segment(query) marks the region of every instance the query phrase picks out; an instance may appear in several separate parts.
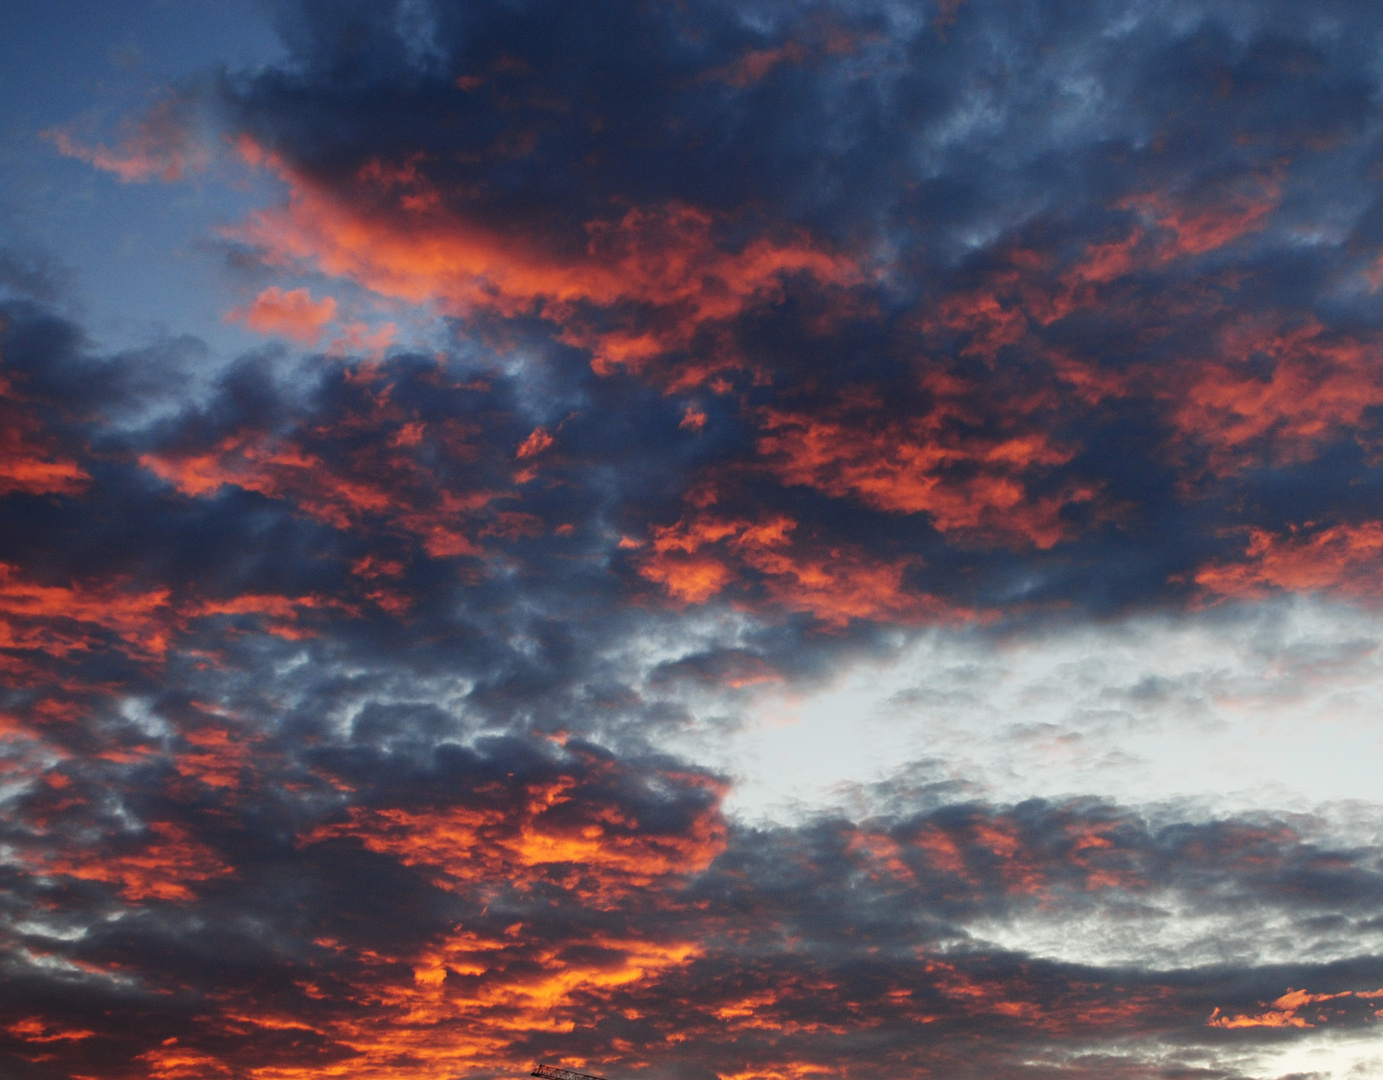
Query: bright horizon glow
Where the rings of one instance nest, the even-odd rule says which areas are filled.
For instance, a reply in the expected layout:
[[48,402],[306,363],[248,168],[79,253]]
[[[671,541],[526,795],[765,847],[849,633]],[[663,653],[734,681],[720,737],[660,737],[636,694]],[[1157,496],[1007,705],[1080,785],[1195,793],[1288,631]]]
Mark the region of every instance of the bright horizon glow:
[[764,689],[743,709],[740,722],[703,761],[736,777],[726,808],[747,818],[785,821],[832,804],[853,812],[868,808],[868,788],[901,777],[964,785],[975,798],[1012,800],[1094,797],[1136,805],[1188,801],[1213,814],[1275,809],[1308,814],[1335,803],[1363,803],[1379,810],[1377,778],[1383,774],[1383,733],[1376,720],[1383,708],[1383,617],[1366,609],[1323,601],[1287,600],[1179,617],[1141,616],[1101,624],[1037,630],[994,643],[975,631],[930,630],[884,663],[860,661],[821,688],[797,692]]

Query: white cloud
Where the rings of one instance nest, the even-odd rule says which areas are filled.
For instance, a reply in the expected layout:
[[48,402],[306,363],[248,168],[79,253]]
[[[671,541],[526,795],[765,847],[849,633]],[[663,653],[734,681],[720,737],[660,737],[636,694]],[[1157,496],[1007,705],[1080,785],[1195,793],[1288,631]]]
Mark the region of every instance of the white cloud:
[[[737,782],[728,807],[747,819],[787,820],[834,804],[868,797],[861,788],[907,774],[969,785],[976,794],[1005,803],[1029,798],[1104,797],[1127,805],[1186,800],[1213,811],[1312,812],[1342,802],[1376,803],[1383,766],[1383,616],[1363,609],[1315,600],[1291,600],[1177,616],[1139,616],[1107,624],[1036,630],[995,641],[972,629],[931,629],[886,663],[856,662],[815,692],[765,690],[743,714],[743,723],[715,739],[715,725],[700,726],[672,748],[732,774]],[[1378,818],[1366,804],[1356,826]],[[701,702],[701,708],[724,713],[724,704]]]

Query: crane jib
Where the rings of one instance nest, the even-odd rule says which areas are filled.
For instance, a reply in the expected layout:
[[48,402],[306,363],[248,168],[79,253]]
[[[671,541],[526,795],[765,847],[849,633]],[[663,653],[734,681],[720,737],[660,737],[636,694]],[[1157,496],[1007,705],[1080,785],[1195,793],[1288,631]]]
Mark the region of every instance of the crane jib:
[[543,1078],[547,1080],[605,1080],[605,1078],[552,1066],[541,1064],[537,1064],[533,1070],[530,1076]]

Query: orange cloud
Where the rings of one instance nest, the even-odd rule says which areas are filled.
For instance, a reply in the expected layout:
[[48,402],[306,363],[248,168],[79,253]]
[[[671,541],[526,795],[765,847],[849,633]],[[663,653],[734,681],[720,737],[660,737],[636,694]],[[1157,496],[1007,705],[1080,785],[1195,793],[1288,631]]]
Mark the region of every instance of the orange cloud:
[[204,171],[210,162],[210,152],[197,133],[188,111],[180,101],[166,100],[157,104],[142,118],[122,124],[119,141],[114,147],[89,147],[77,142],[67,130],[52,129],[43,133],[64,156],[71,157],[117,175],[124,182],[142,182],[156,177],[166,182],[181,181],[188,173]]
[[[255,629],[289,639],[307,637],[316,631],[303,623],[304,614],[321,608],[349,616],[356,613],[349,603],[306,596],[246,595],[218,600],[176,595],[167,587],[142,588],[120,579],[50,584],[33,580],[14,566],[0,563],[0,666],[15,685],[51,684],[60,665],[71,671],[71,666],[111,650],[142,666],[161,664],[182,636],[198,631],[200,620],[226,616],[247,618]],[[50,718],[64,723],[71,718],[55,712]],[[80,690],[81,685],[63,683],[67,690]],[[56,699],[44,699],[56,710]]]
[[1099,992],[1100,987],[1073,983],[1056,995],[1026,973],[992,973],[963,970],[959,965],[922,953],[927,980],[942,997],[946,1011],[960,1016],[998,1018],[1057,1035],[1082,1031],[1110,1031],[1138,1022],[1163,995],[1156,990],[1121,991],[1114,1001]]
[[555,441],[552,435],[540,426],[534,430],[520,445],[515,455],[520,459],[535,457],[551,447]]
[[94,1036],[94,1032],[86,1030],[60,1028],[46,1022],[37,1016],[23,1019],[7,1025],[4,1030],[16,1038],[33,1043],[46,1043],[62,1041],[79,1041]]
[[138,1060],[145,1062],[150,1080],[201,1080],[205,1078],[228,1077],[233,1074],[230,1066],[207,1053],[177,1046],[178,1039],[169,1039],[164,1046],[140,1054]]
[[397,326],[390,321],[374,329],[364,322],[352,322],[341,328],[340,335],[330,342],[328,353],[335,357],[341,357],[351,353],[363,353],[375,361],[382,358],[393,343],[397,335]]
[[934,314],[925,321],[931,329],[942,326],[965,335],[968,339],[960,351],[962,356],[978,356],[994,362],[1002,348],[1019,344],[1028,336],[1029,320],[1023,303],[1003,295],[994,288],[1013,284],[1017,274],[1010,272],[998,275],[990,286],[968,292],[953,293],[940,301]]
[[901,859],[902,849],[898,843],[886,834],[861,830],[850,834],[846,849],[848,853],[863,856],[864,860],[877,866],[876,875],[881,871],[885,871],[896,880],[906,882],[914,880],[912,869]]
[[231,869],[219,860],[211,849],[191,837],[185,829],[168,822],[151,822],[147,828],[148,840],[130,852],[119,852],[120,844],[107,844],[77,852],[51,853],[33,860],[34,868],[46,875],[58,875],[113,885],[128,902],[165,901],[186,901],[194,898],[194,885],[231,873]]
[[325,327],[335,317],[337,305],[334,298],[328,297],[313,302],[307,287],[285,292],[277,287],[269,287],[259,294],[251,304],[230,310],[226,316],[227,321],[240,322],[260,333],[283,336],[307,345],[315,345],[321,338]]
[[[269,1010],[245,994],[233,997],[208,1021],[238,1035],[293,1029],[309,1032],[338,1046],[349,1075],[376,1080],[406,1075],[417,1080],[440,1080],[477,1069],[503,1069],[512,1064],[514,1042],[538,1032],[569,1033],[591,1008],[611,1008],[616,997],[686,967],[704,953],[704,947],[673,934],[640,934],[634,913],[649,906],[677,910],[676,888],[688,875],[704,870],[724,848],[726,827],[719,810],[720,789],[706,777],[666,774],[666,783],[706,789],[706,800],[673,832],[661,832],[606,795],[602,784],[620,782],[608,763],[591,758],[585,778],[561,776],[514,786],[491,784],[475,789],[466,805],[419,809],[353,807],[345,822],[320,827],[302,840],[303,847],[352,841],[428,872],[437,886],[470,895],[484,894],[502,882],[538,899],[555,886],[566,898],[561,909],[620,911],[632,916],[628,933],[589,928],[572,941],[532,931],[523,921],[488,931],[461,925],[404,955],[384,955],[322,937],[314,945],[358,973],[349,986],[335,989],[342,1008],[300,1017],[287,1010]],[[318,1074],[290,1059],[256,1069],[255,1076],[282,1079]],[[302,988],[314,1001],[324,996],[311,985]]]
[[929,879],[949,892],[959,889],[975,895],[1000,887],[1007,895],[1030,895],[1046,899],[1066,890],[1143,889],[1148,878],[1141,872],[1137,853],[1111,838],[1121,826],[1117,822],[1093,823],[1077,818],[1063,824],[1061,831],[1045,833],[1040,849],[1026,841],[1014,820],[997,816],[947,824],[932,822],[906,839],[906,847],[914,850]]
[[174,769],[183,778],[196,781],[211,788],[232,790],[240,787],[253,753],[253,742],[244,732],[234,731],[222,725],[210,724],[202,727],[183,731],[182,737],[186,746],[174,756]]
[[[1328,1001],[1355,996],[1349,991],[1332,994],[1312,994],[1305,991],[1294,991],[1289,989],[1287,993],[1272,1002],[1265,1011],[1252,1015],[1241,1014],[1236,1016],[1222,1015],[1217,1006],[1207,1022],[1208,1026],[1223,1028],[1310,1028],[1316,1026],[1300,1013],[1305,1007]],[[1326,1016],[1320,1015],[1314,1018],[1323,1021]]]
[[1312,319],[1294,328],[1282,329],[1251,324],[1232,327],[1221,336],[1215,358],[1179,367],[1164,390],[1172,402],[1170,420],[1179,433],[1208,448],[1210,469],[1221,476],[1259,462],[1283,464],[1308,460],[1329,442],[1368,426],[1367,412],[1383,403],[1383,375],[1375,361],[1383,338],[1332,333]]
[[145,453],[139,459],[141,465],[189,497],[212,496],[225,485],[284,500],[305,516],[340,530],[383,529],[412,537],[431,557],[477,556],[482,552],[474,538],[483,522],[496,515],[488,507],[499,495],[493,491],[457,488],[446,477],[447,467],[475,460],[474,428],[457,419],[426,422],[392,402],[389,384],[372,387],[363,374],[350,406],[333,420],[302,424],[278,434],[244,430],[224,436],[212,445]]
[[816,551],[777,550],[766,546],[754,545],[742,549],[745,564],[762,575],[770,600],[787,610],[807,613],[831,626],[842,627],[854,619],[895,619],[901,622],[955,619],[962,613],[931,596],[909,592],[903,585],[903,576],[912,560],[904,557],[887,560],[872,558],[860,549],[845,546]]
[[169,590],[163,587],[142,591],[126,588],[117,583],[63,586],[41,584],[25,579],[17,567],[0,563],[0,649],[35,650],[56,657],[64,657],[76,651],[88,651],[113,638],[139,659],[161,659],[168,647],[172,613]]
[[1117,239],[1088,243],[1080,257],[1059,270],[1050,254],[1020,247],[1002,253],[999,265],[985,274],[982,285],[945,294],[920,322],[934,342],[958,336],[959,353],[994,363],[1004,348],[1017,348],[1039,357],[1049,351],[1036,332],[1080,309],[1098,308],[1106,319],[1113,314],[1137,322],[1139,334],[1149,333],[1150,315],[1161,321],[1160,307],[1172,302],[1181,308],[1183,317],[1203,303],[1173,285],[1155,308],[1136,293],[1117,294],[1110,288],[1140,270],[1164,270],[1172,260],[1202,255],[1228,245],[1263,227],[1281,199],[1277,181],[1258,177],[1234,191],[1217,193],[1201,203],[1192,203],[1180,195],[1153,192],[1130,197],[1116,204],[1118,209],[1135,211],[1140,219]]
[[1203,568],[1194,575],[1194,581],[1210,593],[1225,597],[1250,598],[1276,591],[1299,592],[1333,592],[1348,596],[1375,598],[1383,594],[1383,522],[1366,522],[1356,525],[1343,524],[1323,529],[1304,527],[1280,535],[1253,528],[1242,561],[1217,563]]
[[[1044,364],[1080,405],[1093,406],[1107,399],[1143,394],[1163,403],[1178,460],[1201,460],[1213,475],[1225,476],[1256,464],[1284,465],[1310,460],[1334,440],[1373,431],[1373,413],[1383,402],[1383,376],[1374,362],[1383,338],[1371,331],[1334,331],[1310,317],[1291,323],[1280,317],[1245,318],[1226,324],[1223,306],[1213,293],[1187,287],[1165,286],[1156,302],[1134,293],[1111,291],[1110,286],[1137,269],[1155,267],[1170,249],[1156,238],[1160,227],[1153,221],[1117,240],[1087,246],[1083,255],[1053,279],[1044,256],[1025,250],[1010,251],[979,287],[943,297],[920,323],[928,342],[995,365],[1004,348]],[[1169,323],[1202,320],[1209,349],[1168,365],[1133,364],[1112,372],[1094,361],[1046,345],[1040,330],[1081,308],[1098,308],[1102,317],[1137,323],[1132,337],[1151,344],[1167,333]],[[1185,231],[1191,250],[1225,238],[1207,225],[1203,231]]]
[[705,427],[708,418],[706,413],[693,405],[689,405],[685,410],[682,418],[679,424],[679,428],[699,433]]
[[[745,311],[781,299],[787,279],[804,275],[827,287],[848,288],[863,282],[861,270],[853,260],[825,249],[800,232],[778,238],[761,237],[732,250],[715,238],[720,221],[712,214],[681,203],[626,210],[620,218],[587,222],[584,246],[533,235],[464,216],[414,168],[389,169],[377,163],[360,170],[354,195],[341,195],[293,172],[257,148],[251,158],[281,171],[291,186],[288,206],[253,214],[233,235],[261,247],[270,259],[284,265],[308,265],[323,273],[351,280],[381,295],[414,303],[435,303],[445,312],[461,315],[478,308],[508,315],[533,312],[560,325],[562,341],[590,351],[595,371],[608,375],[620,370],[655,376],[670,389],[697,384],[744,364],[723,331],[727,323]],[[698,340],[698,358],[669,358],[690,348]]]
[[243,594],[228,599],[212,601],[200,600],[185,602],[178,606],[179,614],[183,619],[249,615],[258,616],[257,623],[268,632],[291,640],[311,636],[313,632],[300,626],[300,621],[304,612],[321,607],[329,607],[338,612],[350,612],[350,605],[338,600],[323,601],[313,596],[290,597],[272,594]]
[[[1198,254],[1236,238],[1262,221],[1273,203],[1269,200],[1228,219],[1203,220],[1171,210],[1168,200],[1149,196],[1138,205],[1162,208],[1122,238],[1088,246],[1081,257],[1052,279],[1043,256],[1024,250],[1011,251],[980,287],[945,296],[920,324],[929,341],[994,364],[1005,347],[1044,363],[1084,406],[1140,392],[1164,403],[1179,460],[1202,455],[1211,474],[1224,476],[1257,464],[1283,465],[1309,460],[1331,442],[1350,435],[1358,438],[1375,426],[1371,413],[1383,404],[1383,375],[1372,361],[1383,339],[1371,331],[1333,332],[1312,317],[1290,324],[1279,318],[1242,319],[1227,325],[1216,297],[1196,289],[1164,288],[1157,303],[1107,288],[1128,274],[1180,254]],[[1176,363],[1154,366],[1135,364],[1116,372],[1102,369],[1099,363],[1050,348],[1040,337],[1041,329],[1081,308],[1098,308],[1104,318],[1117,317],[1138,323],[1134,335],[1151,343],[1166,333],[1169,305],[1181,323],[1200,317],[1211,349]],[[1169,228],[1178,239],[1174,243],[1162,234]]]
[[[941,349],[956,348],[961,356],[979,358],[993,366],[1004,348],[1015,350],[1021,355],[1069,367],[1076,362],[1041,339],[1041,330],[1081,309],[1099,308],[1106,317],[1114,313],[1133,319],[1146,320],[1147,311],[1129,307],[1127,297],[1111,296],[1111,287],[1133,272],[1153,265],[1158,255],[1146,229],[1134,228],[1118,240],[1087,244],[1082,254],[1059,271],[1052,255],[1019,246],[998,253],[998,264],[985,273],[979,286],[951,291],[937,300],[916,322],[928,340]],[[1122,389],[1122,380],[1108,372],[1100,372],[1097,364],[1085,365],[1105,384],[1107,392]]]
[[1063,509],[1095,499],[1095,487],[1070,483],[1056,493],[1030,496],[1026,481],[1071,460],[1075,452],[1038,427],[981,435],[964,422],[978,419],[964,396],[971,389],[950,378],[933,379],[936,402],[930,410],[911,417],[890,416],[877,396],[866,393],[816,414],[775,409],[763,410],[757,447],[770,472],[786,484],[810,487],[837,498],[850,497],[876,509],[898,513],[925,513],[938,531],[1051,547],[1073,534],[1073,526],[1062,518]]
[[725,825],[714,800],[685,829],[675,834],[662,835],[642,829],[640,823],[614,807],[577,798],[574,781],[564,779],[553,783],[528,786],[520,803],[459,807],[421,813],[392,809],[352,810],[349,824],[320,827],[309,839],[310,843],[337,836],[355,836],[370,850],[391,854],[407,865],[423,865],[434,871],[436,883],[447,889],[466,888],[479,879],[531,882],[540,877],[554,878],[588,903],[601,907],[659,880],[703,871],[725,847]]
[[[360,980],[345,989],[350,996],[332,1016],[310,1022],[239,997],[225,1003],[225,1011],[208,1022],[238,1036],[286,1031],[306,1033],[337,1047],[341,1062],[324,1068],[287,1057],[282,1064],[265,1064],[253,1070],[257,1080],[302,1080],[327,1075],[347,1075],[365,1080],[444,1080],[476,1070],[512,1071],[516,1043],[537,1033],[566,1034],[574,1031],[578,1017],[646,984],[685,968],[703,952],[699,945],[679,940],[653,940],[595,932],[573,950],[559,942],[537,949],[526,940],[522,923],[490,936],[461,928],[408,957],[383,956],[366,950],[353,950],[325,938],[317,946],[355,964]],[[584,1059],[566,1062],[581,1067]]]
[[[640,575],[664,586],[670,596],[684,604],[700,604],[736,584],[757,583],[770,604],[786,610],[807,613],[832,626],[843,627],[853,619],[895,619],[907,622],[969,616],[929,595],[909,592],[902,581],[911,560],[905,556],[881,561],[850,545],[798,544],[791,539],[798,523],[782,515],[756,522],[696,512],[676,524],[654,528],[649,552],[636,563]],[[738,602],[748,602],[750,590],[737,591]]]
[[1258,176],[1242,182],[1238,189],[1220,193],[1203,203],[1195,204],[1183,198],[1157,192],[1129,197],[1120,203],[1120,208],[1133,209],[1166,235],[1158,246],[1157,259],[1162,262],[1181,257],[1196,256],[1221,248],[1265,226],[1267,217],[1280,204],[1281,186],[1276,180]]
[[91,477],[74,461],[58,454],[51,448],[51,441],[45,438],[40,423],[25,406],[25,400],[7,379],[0,375],[0,497],[13,493],[74,495],[84,491]]
[[913,843],[924,852],[930,867],[951,874],[964,875],[967,869],[960,848],[948,831],[930,825],[913,838]]

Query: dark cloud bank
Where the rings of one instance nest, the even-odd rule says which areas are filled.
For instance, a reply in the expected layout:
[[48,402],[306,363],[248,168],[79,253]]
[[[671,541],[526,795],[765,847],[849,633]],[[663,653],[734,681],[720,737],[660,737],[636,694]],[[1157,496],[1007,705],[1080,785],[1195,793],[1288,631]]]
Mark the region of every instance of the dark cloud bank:
[[[934,624],[1009,628],[1315,591],[1366,604],[1377,597],[1383,532],[1379,494],[1379,14],[1373,4],[1018,4],[299,3],[275,9],[292,60],[279,69],[220,73],[199,105],[251,165],[281,177],[285,196],[230,230],[236,255],[437,311],[453,342],[446,352],[242,357],[203,395],[177,380],[195,341],[107,357],[53,310],[60,275],[32,257],[4,256],[0,461],[0,731],[4,734],[3,1071],[14,1077],[509,1077],[531,1061],[564,1059],[608,1074],[788,1080],[822,1075],[1256,1077],[1255,1055],[1295,1039],[1364,1033],[1383,1011],[1383,959],[1350,943],[1379,940],[1383,851],[1334,839],[1290,813],[1218,817],[1090,800],[1001,804],[930,789],[881,791],[888,813],[753,829],[720,813],[728,779],[658,752],[658,733],[686,726],[693,696],[810,679]],[[1067,963],[991,944],[973,927],[1098,918],[1111,924],[1230,916],[1303,943],[1290,957]]]

